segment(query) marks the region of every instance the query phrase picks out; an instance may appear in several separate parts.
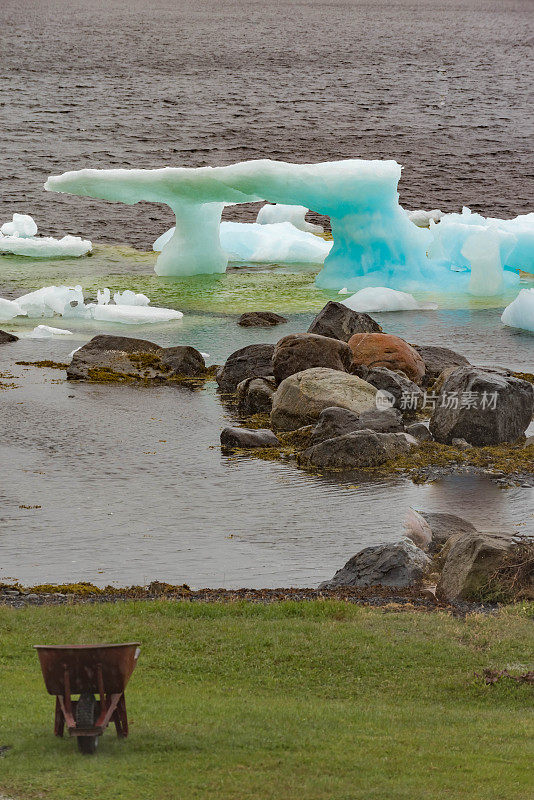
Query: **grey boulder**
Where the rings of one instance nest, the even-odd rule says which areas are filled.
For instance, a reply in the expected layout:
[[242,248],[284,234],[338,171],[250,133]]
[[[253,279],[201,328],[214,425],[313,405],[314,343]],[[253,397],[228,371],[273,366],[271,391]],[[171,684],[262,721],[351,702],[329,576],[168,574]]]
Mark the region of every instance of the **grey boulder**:
[[485,533],[476,531],[463,534],[457,537],[448,551],[436,589],[437,596],[449,600],[482,600],[491,577],[502,563],[504,558],[514,548],[515,540],[512,535],[501,533]]
[[233,352],[228,358],[225,363],[217,372],[216,379],[220,389],[224,392],[234,392],[240,382],[248,378],[255,377],[266,377],[272,375],[272,358],[274,350],[274,344],[252,344]]
[[445,347],[425,345],[412,345],[422,358],[425,364],[425,375],[422,383],[427,386],[434,382],[441,373],[446,369],[461,366],[466,366],[470,363],[467,358],[451,349]]
[[20,338],[12,334],[2,330],[0,330],[0,344],[3,344],[13,342],[18,340]]
[[289,376],[278,387],[273,399],[271,418],[272,427],[276,430],[291,431],[306,425],[314,424],[323,410],[328,407],[335,406],[348,409],[359,414],[376,408],[375,401],[376,389],[356,376],[336,370],[325,368],[312,368]]
[[347,344],[336,339],[307,333],[301,334],[292,334],[282,338],[276,345],[272,359],[272,372],[278,384],[291,375],[304,370],[316,367],[321,367],[348,372],[352,362],[352,352]]
[[472,523],[465,519],[456,515],[448,513],[419,511],[418,513],[425,519],[430,528],[432,536],[431,549],[435,551],[441,549],[451,538],[468,533],[477,533],[477,529]]
[[463,439],[469,444],[483,446],[517,441],[523,436],[532,419],[534,408],[534,386],[526,381],[514,377],[502,375],[475,367],[470,366],[454,369],[444,381],[441,390],[441,399],[436,405],[430,421],[430,431],[438,442],[449,444],[455,439]]
[[343,568],[337,571],[332,579],[321,584],[319,589],[329,589],[341,586],[365,587],[381,585],[401,588],[411,586],[420,582],[423,575],[430,563],[429,557],[409,540],[402,540],[395,543],[372,546],[363,549],[350,559]]
[[433,437],[428,428],[423,422],[416,422],[406,426],[405,431],[409,434],[413,436],[420,442],[428,441],[432,441]]
[[258,413],[270,413],[272,406],[273,397],[276,390],[276,385],[274,377],[253,377],[245,380],[238,384],[237,389],[237,403],[240,410],[244,415],[250,415]]
[[273,312],[267,311],[256,311],[243,313],[238,321],[238,325],[245,327],[272,327],[280,324],[287,323],[288,320],[284,317]]
[[369,430],[361,430],[325,440],[308,448],[298,455],[298,462],[302,467],[330,470],[354,470],[379,466],[389,460],[409,452],[411,448],[417,445],[417,441],[404,433],[379,433]]
[[333,438],[364,429],[385,433],[403,431],[402,417],[396,409],[389,409],[382,411],[375,409],[358,414],[345,408],[335,407],[323,409],[311,434],[311,444],[317,444],[327,439]]
[[280,442],[271,430],[267,429],[251,429],[235,427],[227,427],[222,430],[220,437],[221,445],[226,448],[256,448],[275,447],[280,446]]
[[413,416],[417,410],[422,408],[424,401],[424,393],[416,384],[400,372],[396,372],[384,367],[369,369],[366,375],[365,380],[383,392],[386,392],[393,397],[393,406],[401,411],[406,416]]
[[314,319],[309,328],[308,333],[317,334],[347,342],[354,333],[376,332],[382,332],[382,327],[367,314],[353,311],[340,302],[329,301]]

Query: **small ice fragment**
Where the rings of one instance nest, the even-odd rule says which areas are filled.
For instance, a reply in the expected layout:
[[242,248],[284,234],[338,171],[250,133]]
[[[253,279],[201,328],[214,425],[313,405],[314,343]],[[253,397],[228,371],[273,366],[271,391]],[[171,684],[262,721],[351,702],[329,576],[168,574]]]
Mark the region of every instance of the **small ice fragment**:
[[72,359],[73,355],[79,350],[80,350],[83,345],[78,346],[80,347],[74,349],[71,353],[69,353],[67,357],[68,359]]
[[130,324],[138,324],[164,322],[183,318],[183,313],[176,310],[164,308],[144,306],[116,305],[88,303],[85,308],[89,310],[91,318],[98,321],[116,322]]
[[201,353],[202,357],[205,359],[207,359],[211,357],[210,354],[202,352]]
[[431,219],[434,223],[438,223],[444,214],[443,212],[438,209],[427,211],[421,209],[417,210],[406,210],[410,221],[418,227],[429,228]]
[[84,300],[81,286],[70,287],[64,286],[49,286],[19,297],[16,301],[24,313],[31,317],[50,317],[55,315],[68,316],[83,316]]
[[37,225],[30,215],[15,213],[14,212],[12,221],[3,224],[0,229],[1,233],[5,236],[10,236],[23,238],[36,236],[38,230]]
[[116,305],[146,306],[150,303],[150,299],[145,295],[141,293],[136,293],[130,290],[124,290],[126,291],[114,293],[113,298]]
[[71,331],[64,329],[60,329],[45,325],[39,325],[30,333],[30,338],[50,338],[56,335],[74,335]]
[[501,317],[502,323],[508,326],[532,332],[534,333],[534,288],[521,289],[517,297],[505,308]]
[[343,295],[350,294],[350,293],[347,287],[343,287],[338,293],[339,295]]
[[434,310],[438,308],[436,303],[420,304],[411,294],[385,287],[367,287],[362,289],[350,297],[342,300],[342,304],[354,311],[364,313],[395,311],[418,310]]
[[315,233],[323,233],[323,227],[306,221],[305,216],[309,210],[305,206],[297,205],[278,204],[266,204],[258,211],[256,222],[263,225],[268,224],[274,224],[282,222],[289,222],[298,229],[303,231]]
[[109,288],[105,287],[102,291],[97,290],[97,303],[100,305],[107,305],[110,301],[111,296]]
[[19,315],[25,315],[25,313],[17,302],[2,298],[0,298],[0,321],[2,322],[10,320]]

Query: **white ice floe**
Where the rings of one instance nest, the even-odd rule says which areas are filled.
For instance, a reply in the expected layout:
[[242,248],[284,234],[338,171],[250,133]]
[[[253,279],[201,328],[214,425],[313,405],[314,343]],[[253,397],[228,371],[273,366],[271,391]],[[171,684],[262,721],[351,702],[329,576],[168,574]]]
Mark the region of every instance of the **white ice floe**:
[[347,287],[343,287],[338,293],[340,295],[346,295],[351,293]]
[[58,240],[51,237],[34,237],[4,236],[0,237],[0,254],[10,254],[29,257],[48,258],[65,256],[78,257],[85,255],[92,250],[92,242],[73,236],[67,235]]
[[406,210],[410,221],[418,227],[425,228],[429,228],[431,220],[437,224],[444,215],[444,213],[438,209],[435,209],[428,211],[420,209],[418,210]]
[[20,306],[17,301],[11,301],[7,299],[0,298],[0,322],[4,322],[12,319],[20,315],[24,315],[25,313]]
[[57,336],[74,335],[71,331],[65,329],[61,329],[45,325],[37,325],[30,334],[28,338],[51,338]]
[[289,205],[278,203],[276,204],[266,204],[258,211],[256,222],[263,225],[284,222],[289,222],[295,227],[303,231],[314,233],[323,233],[323,227],[306,221],[305,216],[309,209],[301,205]]
[[37,233],[37,225],[30,215],[24,214],[14,213],[12,221],[4,223],[0,228],[0,232],[7,237],[19,237],[23,238],[30,237],[34,237]]
[[[89,319],[130,324],[139,324],[163,322],[183,318],[183,313],[173,309],[150,307],[146,304],[151,301],[144,295],[127,291],[115,294],[122,301],[118,304],[110,304],[111,293],[107,287],[97,293],[97,303],[91,302],[86,304],[81,286],[70,287],[66,286],[48,286],[22,296],[15,301],[11,301],[0,299],[0,320],[6,320],[22,314],[31,318],[60,316],[66,319]],[[123,301],[130,299],[131,294],[136,302],[128,304]]]
[[113,298],[116,305],[145,306],[146,306],[150,303],[150,299],[145,295],[141,293],[136,293],[130,290],[124,290],[126,291],[114,293]]
[[[313,234],[298,229],[288,221],[268,224],[231,222],[225,221],[220,224],[220,244],[230,261],[240,262],[289,264],[294,263],[303,263],[322,264],[333,244]],[[171,228],[154,242],[152,250],[160,252],[174,235],[175,228]]]
[[534,288],[526,288],[521,290],[515,300],[506,307],[501,317],[501,321],[506,325],[512,327],[532,332],[534,333]]
[[421,304],[410,294],[385,287],[366,287],[353,295],[339,302],[354,311],[367,313],[376,312],[395,311],[418,310],[434,310],[438,308],[436,303]]

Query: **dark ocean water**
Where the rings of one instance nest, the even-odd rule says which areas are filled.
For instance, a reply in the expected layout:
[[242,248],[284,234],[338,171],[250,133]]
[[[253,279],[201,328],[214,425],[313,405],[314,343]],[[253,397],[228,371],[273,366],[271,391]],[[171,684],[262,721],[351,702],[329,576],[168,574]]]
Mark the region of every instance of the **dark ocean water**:
[[[532,182],[532,43],[534,35],[533,0],[322,0],[261,2],[161,0],[1,0],[0,13],[0,95],[1,121],[0,172],[0,216],[6,220],[14,210],[34,214],[43,234],[76,233],[98,240],[147,247],[171,220],[167,207],[144,205],[135,209],[103,202],[44,194],[41,187],[48,174],[84,167],[138,167],[222,165],[259,156],[301,162],[357,157],[397,159],[404,167],[400,200],[407,206],[458,210],[465,204],[492,215],[513,216],[531,209]],[[249,219],[253,212],[245,207],[227,212]]]

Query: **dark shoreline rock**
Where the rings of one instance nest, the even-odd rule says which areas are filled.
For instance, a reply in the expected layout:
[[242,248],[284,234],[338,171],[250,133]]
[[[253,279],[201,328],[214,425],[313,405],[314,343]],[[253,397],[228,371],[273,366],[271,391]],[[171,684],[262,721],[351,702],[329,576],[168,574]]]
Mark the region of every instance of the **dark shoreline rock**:
[[240,411],[246,415],[251,415],[259,413],[271,413],[273,399],[276,389],[276,383],[274,377],[270,376],[268,377],[258,377],[248,378],[238,384],[236,393],[237,397],[237,404]]
[[347,409],[338,407],[328,407],[321,412],[316,425],[312,431],[310,442],[312,446],[325,440],[366,429],[382,433],[400,432],[404,430],[400,413],[393,409],[368,411],[358,414]]
[[331,470],[355,470],[376,467],[402,454],[408,453],[412,446],[418,443],[404,433],[379,433],[369,430],[359,430],[354,432],[325,440],[308,448],[299,454],[297,458],[299,464],[304,467]]
[[17,341],[19,340],[19,337],[15,336],[15,335],[5,331],[1,330],[0,331],[0,344],[5,344]]
[[329,301],[317,315],[308,329],[308,333],[321,335],[347,342],[355,333],[372,332],[382,332],[381,326],[367,314],[353,311],[340,302]]
[[418,352],[409,344],[399,337],[382,333],[354,334],[348,343],[353,355],[353,368],[364,366],[371,370],[378,368],[386,368],[396,372],[403,372],[408,379],[419,385],[425,374],[425,364]]
[[251,344],[234,352],[230,355],[223,366],[217,371],[216,380],[222,392],[235,392],[239,383],[249,378],[258,377],[268,377],[273,375],[272,366],[272,358],[275,348],[273,344],[262,344]]
[[273,312],[267,311],[257,311],[253,312],[244,312],[239,319],[237,324],[243,327],[272,327],[281,324],[287,323],[288,320],[284,317]]
[[278,447],[282,444],[270,429],[251,429],[236,427],[227,427],[222,430],[220,437],[221,446],[228,449],[239,448],[255,448]]
[[352,354],[348,345],[340,340],[314,334],[305,333],[301,334],[291,334],[279,340],[275,347],[272,360],[273,374],[278,384],[291,375],[315,367],[321,367],[348,372],[352,362]]
[[430,564],[430,558],[409,540],[401,540],[400,542],[378,545],[364,548],[346,562],[343,568],[337,571],[332,579],[321,584],[319,589],[330,589],[341,586],[365,587],[378,585],[385,586],[405,587],[412,586],[420,582],[424,572]]
[[419,354],[423,360],[425,365],[425,375],[423,381],[423,385],[428,386],[436,380],[442,372],[446,369],[469,365],[470,363],[466,357],[446,347],[421,345],[411,345]]

